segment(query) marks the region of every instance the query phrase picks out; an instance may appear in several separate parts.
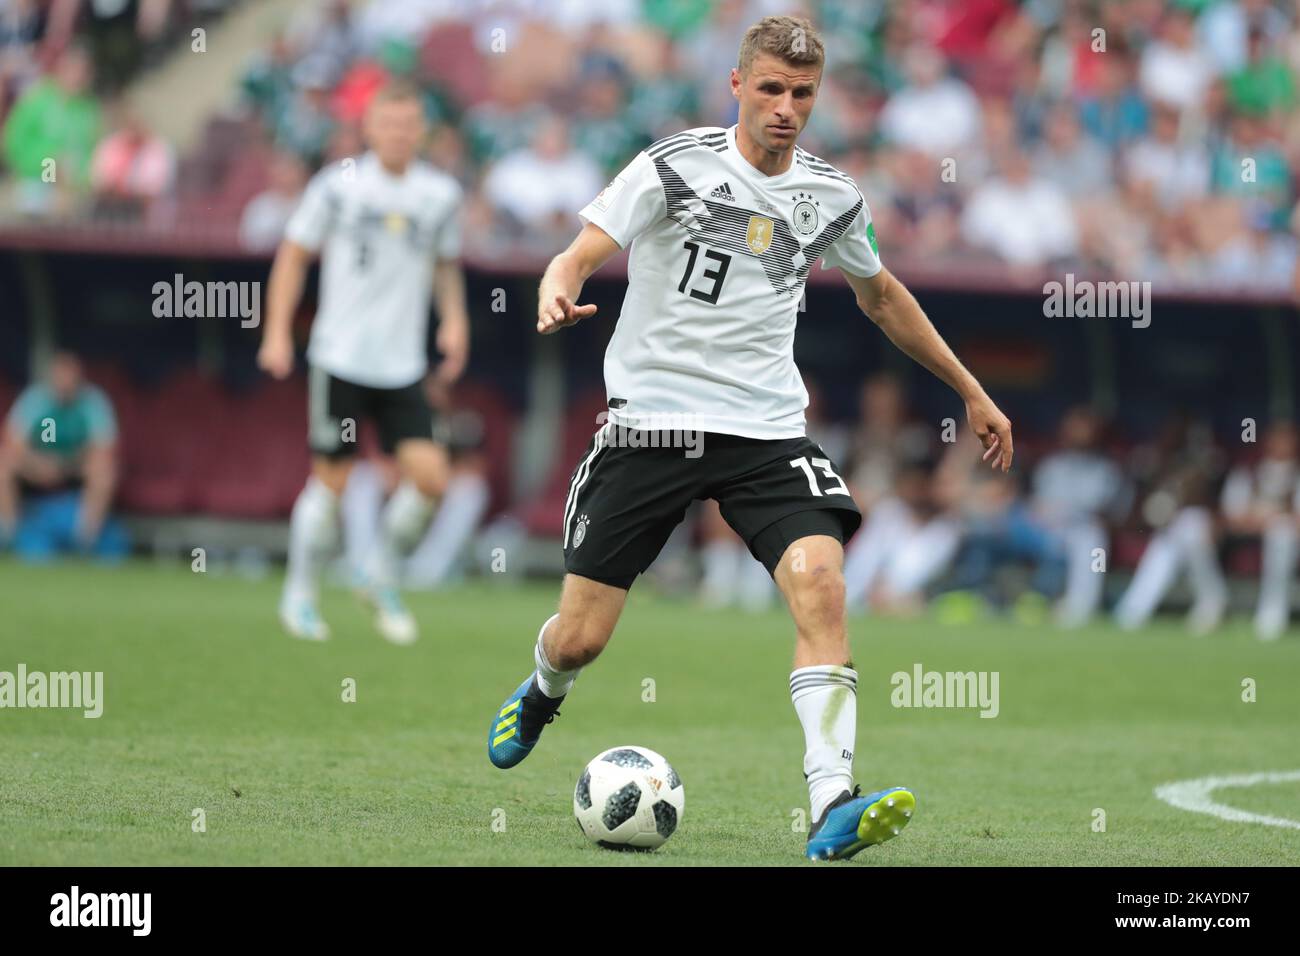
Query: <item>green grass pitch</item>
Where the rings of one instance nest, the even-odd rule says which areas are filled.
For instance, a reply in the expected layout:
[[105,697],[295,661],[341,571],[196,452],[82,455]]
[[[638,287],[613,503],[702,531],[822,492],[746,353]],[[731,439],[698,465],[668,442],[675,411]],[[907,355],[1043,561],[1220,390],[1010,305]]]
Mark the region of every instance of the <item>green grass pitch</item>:
[[[31,568],[0,562],[0,670],[104,671],[104,714],[96,720],[68,710],[0,709],[0,865],[263,864],[802,865],[802,735],[787,694],[793,631],[784,613],[709,612],[636,587],[612,646],[582,677],[532,757],[511,772],[496,771],[485,758],[486,728],[500,702],[531,669],[531,641],[556,600],[555,586],[496,587],[486,583],[410,598],[425,633],[412,649],[386,646],[348,592],[328,590],[322,607],[336,634],[327,644],[304,643],[282,636],[274,615],[279,578],[256,581],[142,563],[111,569],[75,565]],[[998,621],[961,627],[856,618],[851,623],[859,683],[856,773],[867,789],[904,783],[917,793],[918,813],[901,837],[838,866],[986,864],[1239,865],[1300,863],[1300,830],[1225,821],[1167,806],[1152,793],[1158,784],[1205,776],[1300,769],[1300,639],[1259,644],[1240,621],[1211,638],[1190,638],[1172,621],[1131,636],[1104,624],[1070,634]],[[584,763],[602,749],[628,742],[664,752],[686,783],[686,811],[677,834],[655,854],[618,855],[587,844],[572,817],[572,787]],[[987,720],[973,710],[894,708],[889,675],[919,662],[928,670],[1000,672],[1000,714]],[[1219,791],[1216,800],[1245,810],[1300,820],[1300,783]],[[1242,679],[1257,681],[1257,701],[1242,702]],[[356,681],[356,702],[342,701],[346,678]],[[192,831],[195,809],[204,810],[207,832]],[[1094,832],[1095,809],[1105,811],[1105,832]]]

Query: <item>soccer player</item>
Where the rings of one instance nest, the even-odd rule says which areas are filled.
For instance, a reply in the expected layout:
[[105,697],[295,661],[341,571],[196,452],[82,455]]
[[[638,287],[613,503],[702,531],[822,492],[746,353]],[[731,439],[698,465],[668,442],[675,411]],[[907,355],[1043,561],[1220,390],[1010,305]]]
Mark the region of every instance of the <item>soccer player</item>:
[[339,503],[356,450],[357,429],[363,417],[374,419],[384,451],[395,456],[402,479],[385,506],[379,535],[364,572],[363,590],[375,607],[377,629],[390,642],[407,645],[417,638],[417,625],[397,594],[398,564],[422,537],[448,475],[446,451],[434,441],[434,419],[422,384],[427,371],[427,319],[432,289],[436,289],[440,321],[436,343],[444,359],[435,374],[446,383],[458,377],[467,361],[469,336],[463,274],[458,263],[460,188],[452,178],[416,159],[426,129],[419,89],[396,81],[377,92],[365,114],[364,129],[369,152],[326,167],[313,178],[277,252],[268,287],[268,314],[258,364],[276,378],[288,377],[293,368],[292,317],[299,302],[310,260],[318,251],[322,258],[320,300],[309,343],[309,444],[313,454],[312,473],[292,510],[287,578],[280,607],[281,622],[294,637],[325,640],[329,632],[317,609],[317,578],[336,541]]
[[[488,734],[489,758],[498,768],[514,767],[530,753],[578,675],[606,647],[635,577],[649,566],[693,499],[717,499],[722,514],[775,579],[794,617],[796,639],[790,693],[807,742],[804,763],[814,821],[805,852],[812,858],[847,858],[900,832],[914,810],[914,795],[899,786],[861,796],[853,781],[857,676],[846,635],[842,547],[861,517],[832,461],[805,434],[806,392],[792,358],[797,309],[809,270],[818,258],[842,270],[860,306],[897,345],[956,390],[994,468],[1011,466],[1011,424],[944,343],[909,292],[880,265],[869,212],[853,180],[795,145],[816,100],[824,62],[823,45],[808,20],[769,16],[747,30],[729,81],[740,111],[732,128],[697,128],[662,140],[643,151],[580,213],[585,225],[570,247],[551,262],[540,284],[537,330],[546,335],[594,315],[596,306],[577,303],[585,279],[620,249],[631,244],[626,297],[604,361],[610,414],[573,474],[564,519],[566,575],[557,613],[542,626],[534,650],[535,669],[494,714]],[[675,420],[700,431],[702,454],[682,451],[696,440],[663,435],[653,448],[638,431]]]

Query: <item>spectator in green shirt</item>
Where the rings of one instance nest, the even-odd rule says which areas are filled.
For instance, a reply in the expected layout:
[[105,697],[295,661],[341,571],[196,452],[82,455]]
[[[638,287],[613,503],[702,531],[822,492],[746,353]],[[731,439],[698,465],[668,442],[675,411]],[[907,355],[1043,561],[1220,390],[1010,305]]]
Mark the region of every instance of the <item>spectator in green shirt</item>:
[[1269,48],[1266,34],[1258,28],[1251,28],[1248,42],[1248,60],[1245,66],[1228,78],[1227,88],[1230,100],[1238,110],[1256,115],[1267,115],[1291,109],[1295,102],[1295,85],[1291,69],[1284,60]]
[[647,22],[661,31],[676,42],[698,30],[708,21],[711,11],[711,6],[708,0],[642,0],[642,14]]
[[1291,197],[1291,172],[1284,153],[1272,139],[1264,119],[1240,112],[1231,121],[1230,134],[1213,157],[1211,171],[1211,188],[1215,193],[1239,198],[1247,203],[1253,214],[1266,216],[1275,228],[1284,228],[1290,211]]
[[0,437],[0,546],[15,535],[19,518],[21,485],[48,494],[80,487],[72,535],[81,548],[93,548],[100,540],[117,483],[117,423],[110,401],[100,389],[84,380],[81,362],[73,353],[59,352],[52,358],[45,380],[28,386],[19,396],[6,417]]
[[577,115],[572,120],[574,145],[594,161],[611,177],[652,140],[638,130],[635,122],[626,106],[628,82],[624,70],[616,61],[603,55],[592,55],[581,71],[577,84],[579,90]]
[[89,184],[92,154],[100,134],[100,107],[89,92],[91,69],[89,57],[83,49],[72,46],[60,56],[51,75],[33,83],[16,102],[3,129],[3,152],[5,163],[16,182],[18,207],[25,213],[38,215],[58,211],[79,194],[84,194]]

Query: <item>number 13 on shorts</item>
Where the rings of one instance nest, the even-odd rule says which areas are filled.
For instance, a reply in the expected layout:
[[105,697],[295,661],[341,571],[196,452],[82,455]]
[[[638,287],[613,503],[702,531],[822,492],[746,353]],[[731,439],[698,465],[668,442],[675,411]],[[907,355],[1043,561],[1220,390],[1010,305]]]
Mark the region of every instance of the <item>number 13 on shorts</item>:
[[[803,470],[807,479],[811,494],[816,497],[839,494],[846,495],[850,494],[842,478],[834,472],[829,460],[825,458],[814,458],[798,457],[789,462],[790,468],[799,468]],[[813,470],[814,466],[821,470],[822,474],[836,482],[835,486],[824,491],[819,487],[816,475]]]

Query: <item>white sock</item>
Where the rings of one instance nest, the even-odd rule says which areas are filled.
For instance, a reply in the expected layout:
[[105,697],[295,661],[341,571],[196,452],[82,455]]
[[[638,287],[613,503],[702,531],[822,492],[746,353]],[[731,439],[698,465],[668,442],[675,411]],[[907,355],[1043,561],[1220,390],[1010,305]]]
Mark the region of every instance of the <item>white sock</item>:
[[556,614],[547,620],[539,632],[534,651],[538,687],[544,695],[552,699],[564,696],[569,692],[579,673],[579,669],[564,671],[558,670],[551,665],[544,650],[544,638],[547,628],[560,615]]
[[453,478],[449,484],[427,533],[406,562],[406,576],[408,583],[419,587],[434,588],[444,583],[455,568],[467,543],[477,528],[489,504],[490,489],[483,475],[466,473]]
[[852,759],[856,730],[856,694],[857,672],[852,668],[834,665],[814,665],[793,670],[790,679],[791,698],[804,731],[806,744],[804,771],[809,785],[812,821],[819,820],[830,803],[843,792],[853,790]]
[[378,589],[396,587],[401,563],[419,542],[429,524],[434,505],[433,501],[424,497],[412,482],[402,482],[392,494],[384,508],[379,533],[366,568],[371,586]]
[[351,470],[340,502],[344,539],[345,555],[349,574],[356,574],[364,569],[367,556],[372,552],[379,533],[379,517],[383,506],[385,493],[383,473],[378,465],[368,461],[356,463]]
[[284,595],[287,600],[316,601],[318,578],[322,567],[337,543],[338,496],[314,476],[309,478],[296,500],[291,513],[287,574]]

